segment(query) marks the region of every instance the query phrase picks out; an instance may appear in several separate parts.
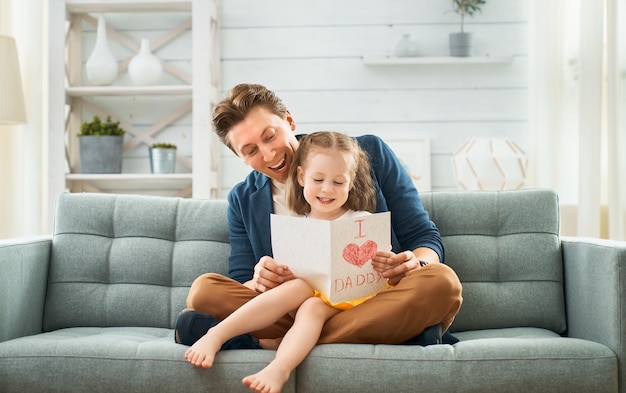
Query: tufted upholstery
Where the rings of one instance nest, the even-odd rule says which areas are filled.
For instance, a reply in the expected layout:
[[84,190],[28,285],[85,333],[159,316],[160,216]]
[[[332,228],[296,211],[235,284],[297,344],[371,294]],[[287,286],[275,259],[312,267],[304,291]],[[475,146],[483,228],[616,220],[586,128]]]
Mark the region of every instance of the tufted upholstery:
[[458,331],[524,326],[545,328],[561,334],[566,328],[563,289],[563,275],[559,236],[558,203],[556,194],[545,190],[526,190],[522,192],[509,191],[501,192],[464,192],[462,199],[456,192],[426,193],[422,196],[424,205],[441,232],[446,252],[446,263],[454,269],[463,283],[464,304],[451,330]]
[[[198,276],[208,271],[226,274],[229,250],[224,201],[217,202],[155,197],[148,201],[137,196],[63,194],[58,203],[44,319],[45,330],[74,326],[140,326],[171,327],[178,311],[182,308],[189,284]],[[558,202],[555,194],[541,190],[529,190],[524,193],[502,192],[496,193],[464,192],[463,204],[458,204],[458,193],[423,193],[423,204],[441,231],[446,251],[446,263],[454,268],[463,283],[464,304],[452,328],[457,331],[524,326],[544,328],[560,333],[565,329],[562,270],[558,233]]]
[[146,326],[172,328],[177,314],[184,306],[189,284],[200,275],[210,270],[226,274],[228,257],[230,250],[226,220],[226,201],[208,201],[154,197],[118,196],[107,194],[62,194],[58,201],[44,317],[44,330],[49,331],[70,326]]

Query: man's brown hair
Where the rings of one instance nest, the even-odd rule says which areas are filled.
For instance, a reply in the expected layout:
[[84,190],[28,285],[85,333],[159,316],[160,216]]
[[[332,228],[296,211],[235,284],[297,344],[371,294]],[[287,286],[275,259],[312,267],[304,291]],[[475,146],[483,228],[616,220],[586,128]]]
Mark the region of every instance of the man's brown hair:
[[232,88],[226,97],[214,108],[212,117],[213,129],[223,143],[237,154],[230,142],[228,138],[228,133],[234,126],[245,118],[251,109],[257,106],[262,106],[278,116],[285,119],[287,115],[287,110],[281,99],[273,92],[264,86],[257,84],[240,84]]

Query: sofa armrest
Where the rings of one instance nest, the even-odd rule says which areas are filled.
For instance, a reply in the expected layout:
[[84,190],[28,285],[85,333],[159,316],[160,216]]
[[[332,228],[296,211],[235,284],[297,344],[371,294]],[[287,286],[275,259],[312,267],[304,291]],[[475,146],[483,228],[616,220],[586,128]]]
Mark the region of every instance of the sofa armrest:
[[42,332],[42,323],[52,239],[51,235],[5,240],[0,241],[0,342],[15,338]]
[[[585,339],[604,344],[610,348],[617,354],[621,381],[626,381],[626,246],[626,242],[574,237],[563,237],[562,244],[568,336]],[[626,393],[626,388],[620,390]]]

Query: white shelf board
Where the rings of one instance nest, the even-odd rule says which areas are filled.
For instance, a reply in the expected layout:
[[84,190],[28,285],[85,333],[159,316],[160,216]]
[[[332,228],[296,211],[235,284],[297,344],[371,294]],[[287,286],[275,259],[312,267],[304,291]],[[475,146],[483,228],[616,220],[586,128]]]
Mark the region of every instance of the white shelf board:
[[175,12],[176,11],[191,11],[191,0],[67,0],[66,8],[68,12],[73,13],[106,12],[118,12],[163,11]]
[[392,66],[395,65],[445,65],[474,64],[504,64],[514,62],[514,56],[485,56],[455,57],[447,56],[441,57],[429,57],[425,56],[421,57],[403,57],[381,56],[364,56],[362,61],[364,65]]
[[101,190],[119,189],[122,190],[166,190],[181,189],[192,183],[192,173],[186,173],[162,174],[141,173],[103,174],[94,174],[72,173],[66,175],[66,181],[73,182],[84,181],[89,183]]
[[66,87],[66,93],[70,96],[74,97],[97,96],[129,96],[152,95],[187,95],[191,96],[192,92],[192,85],[162,85],[160,86],[82,86]]

